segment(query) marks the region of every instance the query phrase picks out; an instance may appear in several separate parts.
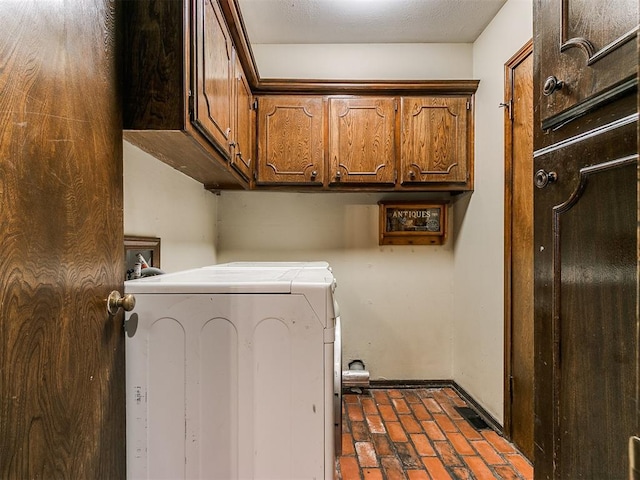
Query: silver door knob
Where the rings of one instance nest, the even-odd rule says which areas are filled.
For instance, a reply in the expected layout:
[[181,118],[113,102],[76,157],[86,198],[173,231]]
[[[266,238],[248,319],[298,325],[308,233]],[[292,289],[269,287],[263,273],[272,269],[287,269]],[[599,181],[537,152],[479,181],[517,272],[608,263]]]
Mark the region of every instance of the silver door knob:
[[557,182],[557,173],[553,171],[547,172],[541,168],[535,173],[534,180],[536,187],[541,189],[546,187],[548,184]]
[[556,76],[550,75],[546,80],[543,87],[543,94],[548,97],[556,91],[561,89],[564,85],[564,81],[558,80]]
[[131,294],[126,294],[122,297],[119,292],[114,290],[109,295],[107,299],[107,309],[108,313],[112,316],[116,315],[119,309],[122,308],[127,312],[133,310],[135,306],[136,302],[135,297]]

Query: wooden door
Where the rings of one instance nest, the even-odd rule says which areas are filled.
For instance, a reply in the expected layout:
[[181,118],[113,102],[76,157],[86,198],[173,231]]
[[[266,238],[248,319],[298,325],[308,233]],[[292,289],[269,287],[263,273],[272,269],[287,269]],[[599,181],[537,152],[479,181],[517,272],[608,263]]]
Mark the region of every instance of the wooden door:
[[116,69],[115,0],[78,0],[70,2],[0,2],[0,66],[0,248],[0,478],[86,478],[125,478],[125,434],[124,341],[121,316],[108,318],[105,300],[112,289],[122,290],[124,280],[122,197],[122,128]]
[[[535,471],[540,478],[628,478],[628,438],[639,431],[638,339],[637,160],[637,52],[633,41],[638,31],[638,1],[626,0],[604,3],[569,0],[554,2],[535,0],[534,5],[534,98],[536,102],[534,128],[534,175],[537,188],[534,194],[534,249],[535,431]],[[561,88],[551,88],[553,77],[564,82]]]
[[235,131],[231,161],[231,165],[242,174],[245,178],[250,179],[253,166],[253,133],[255,125],[252,108],[253,100],[252,94],[238,58],[236,56],[235,63],[235,89],[234,93],[236,110],[234,115],[235,119]]
[[533,344],[533,179],[533,67],[532,42],[528,43],[505,64],[505,271],[505,419],[504,423],[505,433],[529,459],[533,460],[534,357]]
[[194,60],[193,97],[194,101],[193,122],[197,129],[217,146],[224,155],[229,157],[232,134],[233,89],[234,51],[231,38],[217,0],[195,0],[193,44]]
[[470,101],[468,97],[403,97],[401,101],[401,178],[403,184],[424,183],[465,183],[468,179],[468,150],[467,146],[468,108],[470,108]]
[[322,96],[266,96],[258,98],[258,143],[257,184],[309,184],[322,185],[324,178],[324,113]]
[[391,184],[395,183],[396,150],[395,145],[396,117],[396,102],[394,98],[370,97],[372,98],[330,98],[329,103],[329,152],[330,180],[331,184],[348,183]]

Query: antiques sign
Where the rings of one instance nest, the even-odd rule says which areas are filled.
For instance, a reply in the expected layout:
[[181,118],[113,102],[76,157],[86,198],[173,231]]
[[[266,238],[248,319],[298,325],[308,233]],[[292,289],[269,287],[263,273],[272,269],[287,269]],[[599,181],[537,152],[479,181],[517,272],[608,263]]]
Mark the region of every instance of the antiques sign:
[[380,205],[380,245],[393,245],[408,244],[427,245],[432,244],[439,245],[444,242],[446,230],[446,203],[440,203],[389,202],[382,201]]

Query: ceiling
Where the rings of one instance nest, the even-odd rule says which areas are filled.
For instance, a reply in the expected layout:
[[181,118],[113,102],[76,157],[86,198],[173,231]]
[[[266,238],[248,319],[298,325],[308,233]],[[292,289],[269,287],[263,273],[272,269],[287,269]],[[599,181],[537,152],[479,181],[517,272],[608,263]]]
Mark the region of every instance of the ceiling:
[[473,43],[502,6],[507,0],[238,0],[241,12],[251,44],[316,44],[371,43]]

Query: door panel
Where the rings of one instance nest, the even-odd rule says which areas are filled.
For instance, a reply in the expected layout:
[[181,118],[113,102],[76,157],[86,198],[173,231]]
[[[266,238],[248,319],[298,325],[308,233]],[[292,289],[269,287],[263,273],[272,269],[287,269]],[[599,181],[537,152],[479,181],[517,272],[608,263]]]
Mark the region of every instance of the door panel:
[[[535,13],[534,23],[539,31],[536,55],[540,64],[539,91],[540,114],[543,129],[552,128],[599,106],[626,91],[632,91],[637,84],[636,73],[638,64],[636,38],[638,30],[638,0],[618,0],[606,2],[597,2],[581,0],[545,1],[539,0]],[[565,84],[561,87],[544,95],[543,86],[552,76]]]
[[[538,478],[626,478],[628,466],[627,453],[628,438],[637,432],[637,362],[638,336],[636,315],[637,293],[637,165],[636,116],[614,122],[605,128],[593,130],[580,137],[537,152],[534,160],[535,170],[557,173],[557,181],[534,191],[535,260],[536,440],[535,467]],[[633,96],[626,100],[636,102]]]
[[394,183],[396,162],[395,135],[396,122],[394,98],[329,98],[329,143],[330,177],[332,183]]
[[233,47],[231,38],[217,0],[197,0],[195,11],[195,61],[194,124],[200,132],[217,145],[228,157],[232,133],[232,113],[233,109],[232,100],[233,78]]
[[71,2],[0,2],[0,66],[0,248],[0,478],[125,478],[125,413],[122,317],[108,318],[105,300],[110,290],[121,289],[124,277],[122,217],[122,129],[116,77],[115,24],[115,1],[80,0]]
[[311,184],[322,185],[324,177],[324,110],[322,97],[278,96],[259,97],[258,116],[258,149],[257,184],[279,183],[286,184]]
[[463,183],[467,181],[467,167],[468,163],[467,140],[468,111],[467,104],[471,101],[466,97],[403,97],[401,101],[402,124],[401,129],[401,163],[403,184],[427,182],[454,182]]
[[555,385],[561,423],[559,431],[560,475],[564,478],[623,478],[628,468],[628,438],[635,433],[636,407],[636,342],[633,337],[636,330],[636,239],[634,234],[636,225],[636,157],[625,160],[618,160],[581,169],[578,189],[562,204],[554,207],[553,215],[555,271],[554,277],[557,350]]

